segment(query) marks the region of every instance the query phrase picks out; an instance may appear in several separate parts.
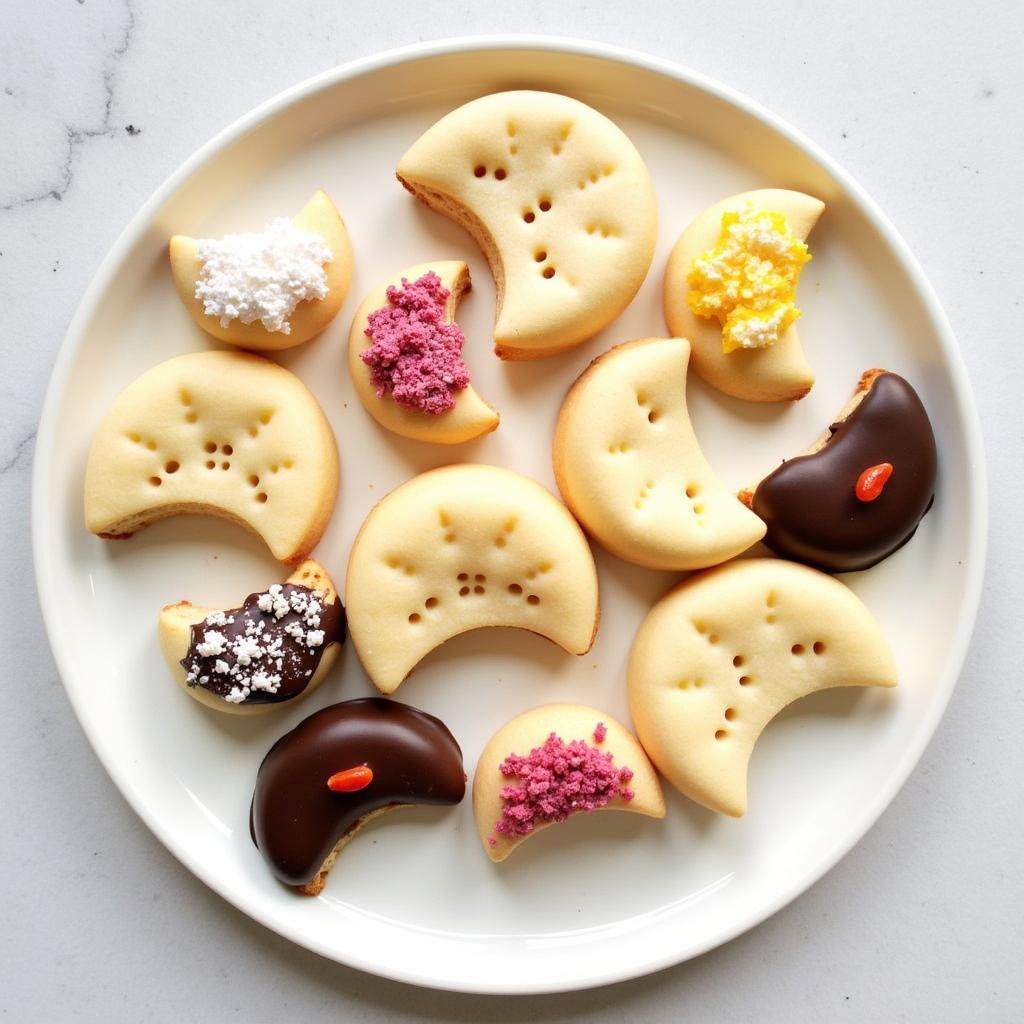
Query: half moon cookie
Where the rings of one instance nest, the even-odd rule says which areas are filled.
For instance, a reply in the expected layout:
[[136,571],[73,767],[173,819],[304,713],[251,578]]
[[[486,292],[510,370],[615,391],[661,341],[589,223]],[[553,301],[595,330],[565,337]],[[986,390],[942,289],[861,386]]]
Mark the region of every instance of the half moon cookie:
[[795,563],[774,559],[739,560],[687,579],[662,598],[643,621],[634,642],[628,668],[629,703],[640,741],[659,771],[683,794],[714,811],[737,817],[744,815],[747,805],[747,770],[751,752],[764,727],[788,704],[812,692],[838,686],[895,686],[896,668],[886,637],[869,611],[849,589],[832,577]]
[[415,804],[456,805],[464,798],[466,779],[459,745],[445,725],[434,716],[394,701],[374,698],[341,702],[310,715],[275,743],[260,765],[251,806],[250,827],[252,838],[268,867],[280,881],[307,895],[319,895],[341,850],[368,820],[391,810]]
[[316,399],[294,374],[267,359],[241,352],[207,351],[177,357],[153,367],[121,392],[101,421],[91,445],[85,474],[84,507],[87,530],[104,538],[123,538],[159,519],[183,513],[212,514],[241,524],[262,538],[277,559],[292,566],[304,560],[320,539],[333,511],[339,480],[338,453],[333,433]]
[[653,188],[644,162],[626,135],[604,115],[567,96],[539,91],[512,91],[489,95],[465,104],[438,121],[402,156],[396,172],[400,181],[417,198],[465,228],[479,244],[491,266],[497,289],[495,352],[505,360],[541,359],[583,342],[613,321],[632,300],[650,268],[657,231],[657,214]]
[[721,563],[747,549],[763,537],[766,527],[719,481],[702,453],[690,422],[685,393],[690,344],[683,338],[651,339],[622,343],[596,359],[572,386],[558,415],[553,447],[554,472],[563,499],[588,532],[613,554],[644,567],[665,570],[689,570]]
[[469,269],[463,261],[449,260],[408,267],[369,293],[354,317],[349,340],[349,370],[361,403],[380,425],[404,437],[441,444],[459,444],[496,429],[500,415],[480,397],[470,383],[470,374],[461,354],[465,336],[454,321],[457,305],[470,289]]
[[474,815],[483,847],[492,861],[501,862],[530,836],[577,813],[604,810],[628,811],[662,819],[665,815],[665,803],[658,777],[639,743],[626,728],[606,714],[582,705],[550,704],[527,711],[503,726],[488,743],[478,761],[473,788]]
[[353,544],[347,572],[347,611],[351,639],[373,684],[385,695],[394,691],[423,657],[453,636],[473,629],[492,626],[518,627],[538,633],[577,656],[591,649],[598,622],[598,581],[593,557],[583,533],[564,505],[536,482],[506,469],[480,465],[454,465],[420,474],[388,495],[369,513]]
[[300,345],[321,332],[340,310],[348,291],[353,268],[352,252],[345,224],[329,196],[320,189],[291,221],[280,217],[268,223],[262,232],[230,234],[220,239],[198,239],[183,235],[172,236],[169,246],[171,270],[180,299],[198,326],[216,338],[252,350],[282,350]]
[[936,443],[928,415],[917,393],[904,378],[879,368],[863,373],[853,397],[822,436],[805,453],[788,460],[762,480],[753,491],[742,492],[739,497],[767,523],[766,543],[781,555],[834,573],[868,569],[896,551],[911,538],[933,501],[937,469]]
[[303,563],[282,583],[272,584],[267,590],[248,595],[239,607],[218,609],[197,606],[185,601],[162,608],[159,618],[160,645],[174,676],[188,694],[208,708],[239,714],[259,713],[308,695],[321,683],[333,665],[345,636],[345,612],[328,573],[319,563],[310,560]]
[[731,196],[708,208],[686,228],[670,254],[664,281],[664,314],[671,334],[689,339],[693,347],[692,367],[708,383],[727,394],[750,401],[767,402],[801,399],[814,384],[814,375],[801,347],[793,321],[801,315],[796,306],[796,288],[802,266],[810,257],[804,242],[825,207],[821,200],[793,190],[762,189]]

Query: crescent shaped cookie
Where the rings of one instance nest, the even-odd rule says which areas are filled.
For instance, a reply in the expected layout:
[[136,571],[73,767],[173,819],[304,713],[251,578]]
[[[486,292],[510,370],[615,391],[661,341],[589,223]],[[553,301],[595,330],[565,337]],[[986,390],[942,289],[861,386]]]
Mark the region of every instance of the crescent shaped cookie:
[[598,583],[593,557],[584,535],[564,505],[536,482],[509,470],[484,465],[455,465],[420,474],[385,497],[368,515],[353,544],[347,572],[347,612],[351,639],[373,684],[384,694],[392,693],[426,654],[452,637],[473,629],[491,626],[519,627],[540,634],[573,654],[584,654],[592,645],[598,622]]
[[580,705],[550,704],[527,711],[506,724],[489,741],[478,761],[473,787],[474,816],[483,846],[492,861],[501,862],[530,836],[577,813],[599,810],[627,811],[662,819],[665,815],[665,802],[658,777],[639,743],[625,727],[601,711]]
[[912,537],[921,519],[930,508],[934,495],[937,467],[936,443],[927,412],[913,387],[904,378],[879,368],[863,373],[854,396],[808,452],[787,460],[751,490],[739,495],[767,524],[766,544],[781,555],[834,573],[867,569],[892,554]]
[[747,811],[747,764],[756,741],[769,721],[788,704],[812,692],[838,686],[895,686],[896,668],[888,643],[874,618],[853,592],[832,577],[795,563],[774,559],[753,559],[734,562],[690,578],[677,586],[654,606],[637,633],[629,661],[628,684],[630,708],[640,742],[660,772],[683,794],[714,811],[738,817]]
[[689,570],[721,563],[747,549],[764,535],[765,527],[717,478],[701,451],[690,422],[685,391],[690,345],[685,339],[652,339],[623,343],[597,358],[572,386],[559,412],[553,446],[554,471],[562,498],[591,535],[615,555],[645,567],[666,570]]
[[345,613],[329,575],[319,563],[309,560],[299,565],[283,584],[271,585],[267,590],[249,595],[237,608],[200,607],[184,601],[162,608],[158,622],[160,646],[175,678],[189,696],[210,709],[244,715],[261,713],[310,695],[323,680],[335,662],[345,635]]
[[126,537],[154,521],[182,513],[213,514],[241,524],[262,538],[277,559],[291,566],[303,561],[319,540],[332,514],[339,482],[338,453],[333,433],[315,398],[295,375],[267,359],[241,352],[209,351],[180,356],[154,366],[121,392],[100,423],[89,451],[84,490],[85,523],[90,532],[109,539]]
[[341,850],[367,821],[388,811],[415,804],[454,805],[462,801],[466,783],[461,751],[455,738],[440,720],[426,713],[394,701],[374,698],[341,702],[312,714],[274,744],[259,767],[249,818],[252,838],[268,867],[280,881],[307,895],[319,895]]
[[[347,294],[353,269],[353,256],[346,227],[332,199],[319,189],[291,222],[294,228],[320,239],[330,253],[327,261],[321,264],[314,259],[308,267],[318,279],[310,283],[323,292],[323,297],[300,300],[286,319],[288,330],[269,330],[260,319],[247,323],[237,317],[222,323],[220,316],[207,314],[205,301],[197,296],[197,287],[203,277],[204,261],[199,257],[203,240],[183,235],[174,235],[168,244],[173,279],[181,301],[199,327],[220,340],[253,350],[282,350],[300,345],[321,332],[338,313]],[[236,287],[253,289],[253,299],[257,298],[256,288],[268,288],[268,274],[273,273],[282,285],[294,285],[293,268],[276,266],[277,259],[296,258],[296,253],[283,254],[275,251],[272,239],[267,238],[263,257],[274,262],[272,266],[262,266],[246,280],[234,282]],[[253,243],[258,236],[234,236]],[[279,300],[282,293],[274,292],[273,298]],[[269,301],[264,294],[262,300],[265,305]]]
[[[397,434],[416,440],[444,444],[456,444],[471,440],[495,429],[499,422],[499,414],[479,396],[470,383],[458,390],[446,388],[441,380],[431,392],[414,396],[407,404],[399,404],[391,390],[380,395],[373,378],[373,372],[362,356],[374,345],[367,333],[371,316],[377,311],[390,308],[388,289],[401,289],[404,284],[418,284],[428,273],[436,274],[446,293],[442,324],[453,325],[457,306],[470,287],[469,271],[465,262],[452,260],[420,264],[405,269],[371,292],[357,311],[350,332],[348,359],[350,374],[361,403],[380,425]],[[435,338],[422,338],[423,327],[416,323],[418,331],[416,359],[406,372],[416,372],[421,379],[433,369],[430,365],[430,347],[438,343]],[[425,401],[436,399],[438,393],[452,404],[443,411],[435,413],[424,408]]]
[[396,172],[403,185],[425,204],[457,222],[474,237],[489,261],[498,291],[494,349],[502,359],[541,359],[587,340],[615,319],[628,306],[647,274],[653,255],[658,223],[654,193],[646,166],[628,137],[608,118],[575,99],[548,92],[512,91],[481,97],[449,113],[417,140],[400,161]]
[[800,192],[778,189],[760,189],[731,196],[708,208],[687,227],[672,250],[666,269],[663,300],[666,321],[671,334],[689,339],[693,347],[692,368],[708,383],[727,394],[750,401],[767,402],[800,399],[809,391],[814,382],[814,374],[805,357],[794,326],[786,327],[775,342],[764,347],[741,348],[724,352],[722,326],[717,319],[695,315],[688,302],[690,287],[688,279],[697,258],[715,247],[723,231],[723,215],[752,207],[783,215],[795,240],[803,243],[824,209],[824,202]]

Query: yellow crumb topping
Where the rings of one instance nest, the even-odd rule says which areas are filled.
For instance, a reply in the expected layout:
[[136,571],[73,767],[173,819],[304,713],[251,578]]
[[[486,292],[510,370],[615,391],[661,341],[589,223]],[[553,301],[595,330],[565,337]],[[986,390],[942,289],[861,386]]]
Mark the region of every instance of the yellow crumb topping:
[[784,215],[778,212],[760,209],[749,203],[740,208],[723,212],[722,229],[715,247],[696,256],[688,276],[688,305],[695,315],[718,319],[722,326],[723,351],[728,353],[738,349],[760,348],[772,345],[801,314],[795,305],[795,291],[802,267],[811,259],[806,244],[795,237]]

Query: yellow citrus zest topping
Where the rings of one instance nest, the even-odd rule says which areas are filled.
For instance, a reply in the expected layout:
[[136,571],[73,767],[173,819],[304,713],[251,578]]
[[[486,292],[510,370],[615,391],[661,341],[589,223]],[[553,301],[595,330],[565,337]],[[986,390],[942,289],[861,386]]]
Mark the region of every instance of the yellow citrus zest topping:
[[722,326],[723,352],[771,346],[801,314],[795,305],[795,291],[802,267],[811,259],[806,244],[796,238],[782,213],[756,208],[749,202],[741,208],[723,212],[721,233],[714,248],[697,255],[688,277],[690,288],[687,298],[690,309],[698,316],[718,319]]

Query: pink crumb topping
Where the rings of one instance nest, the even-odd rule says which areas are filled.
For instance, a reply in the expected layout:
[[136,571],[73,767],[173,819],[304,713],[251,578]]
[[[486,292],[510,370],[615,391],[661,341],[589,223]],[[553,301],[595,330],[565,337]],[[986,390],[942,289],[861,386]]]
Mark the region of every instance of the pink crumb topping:
[[505,777],[520,779],[521,784],[504,786],[500,794],[503,800],[502,817],[495,825],[495,832],[511,837],[526,836],[541,824],[563,821],[575,812],[597,810],[617,797],[629,802],[635,795],[626,785],[634,774],[628,767],[617,768],[613,763],[613,755],[601,751],[581,740],[566,743],[552,731],[542,747],[533,749],[528,756],[509,754],[499,767]]
[[598,722],[594,730],[593,737],[596,744],[602,744],[607,734],[607,728],[603,722]]
[[402,277],[401,287],[389,286],[387,292],[389,305],[370,313],[365,333],[373,343],[359,355],[371,370],[371,378],[379,399],[389,394],[397,404],[435,415],[449,411],[455,404],[454,392],[464,389],[469,384],[469,371],[461,355],[465,337],[457,324],[445,322],[444,313],[450,293],[435,272],[429,271],[412,283]]

